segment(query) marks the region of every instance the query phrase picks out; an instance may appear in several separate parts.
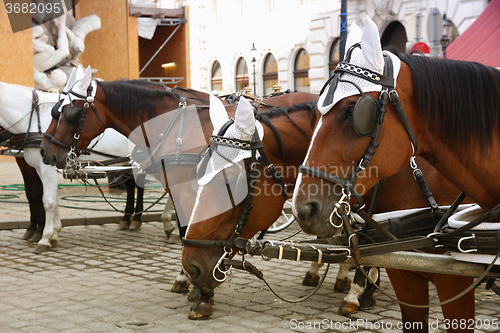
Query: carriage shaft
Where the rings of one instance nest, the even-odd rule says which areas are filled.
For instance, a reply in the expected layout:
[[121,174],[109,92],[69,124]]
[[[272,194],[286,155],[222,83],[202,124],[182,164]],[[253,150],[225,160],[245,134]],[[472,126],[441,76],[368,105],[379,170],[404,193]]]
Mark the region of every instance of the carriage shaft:
[[[442,274],[478,277],[483,273],[488,265],[461,261],[455,259],[448,255],[400,251],[379,255],[375,255],[363,257],[363,264],[367,266],[371,266],[415,271]],[[492,272],[490,271],[486,277],[500,277],[500,271]],[[354,260],[350,259],[345,262],[354,264]]]

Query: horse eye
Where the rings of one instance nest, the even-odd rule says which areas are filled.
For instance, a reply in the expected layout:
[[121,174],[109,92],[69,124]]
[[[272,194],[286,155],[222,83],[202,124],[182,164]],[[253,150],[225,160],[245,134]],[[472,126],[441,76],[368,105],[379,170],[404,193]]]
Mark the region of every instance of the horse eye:
[[353,118],[353,114],[355,106],[350,106],[346,108],[345,115],[345,120],[351,119]]

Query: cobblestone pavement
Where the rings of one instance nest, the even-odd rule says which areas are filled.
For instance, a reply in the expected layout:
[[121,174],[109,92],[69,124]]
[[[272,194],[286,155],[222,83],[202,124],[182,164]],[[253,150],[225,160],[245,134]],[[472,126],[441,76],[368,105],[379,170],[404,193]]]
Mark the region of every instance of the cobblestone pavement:
[[[376,293],[377,304],[373,309],[344,317],[336,313],[344,294],[332,292],[337,269],[333,265],[321,289],[307,301],[296,304],[285,303],[276,298],[260,280],[244,272],[234,271],[230,279],[215,291],[214,315],[207,321],[189,321],[187,317],[191,305],[185,294],[177,294],[170,291],[174,279],[180,271],[181,247],[178,236],[166,241],[161,222],[144,223],[140,232],[118,231],[115,223],[96,225],[67,226],[63,228],[59,245],[50,251],[40,255],[33,254],[34,245],[20,239],[24,229],[0,230],[0,333],[35,332],[106,332],[209,332],[226,333],[266,332],[275,333],[296,331],[309,332],[401,332],[395,328],[401,319],[398,305],[382,294]],[[311,289],[300,284],[308,267],[307,263],[274,260],[267,262],[256,257],[249,260],[263,271],[266,278],[279,292],[289,296],[302,296]],[[484,330],[487,320],[500,319],[500,298],[480,285],[476,291],[476,315],[483,327],[479,332],[494,332],[500,329]],[[27,214],[27,204],[2,204],[1,221],[5,222],[11,214]],[[441,311],[433,307],[430,311],[430,322],[443,324]],[[270,237],[279,239],[298,230],[297,224]],[[382,270],[381,287],[394,295],[385,271]],[[431,302],[437,302],[436,291],[431,284]],[[388,327],[390,322],[394,329],[380,329]],[[440,328],[430,332],[442,332]]]

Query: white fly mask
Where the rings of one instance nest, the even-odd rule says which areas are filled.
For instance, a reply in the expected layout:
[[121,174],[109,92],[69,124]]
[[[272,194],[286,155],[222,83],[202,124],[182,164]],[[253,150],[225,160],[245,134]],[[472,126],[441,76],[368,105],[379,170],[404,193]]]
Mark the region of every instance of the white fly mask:
[[65,99],[68,92],[72,88],[76,81],[83,79],[85,73],[82,66],[78,65],[79,66],[73,69],[69,76],[65,86],[59,94],[59,98],[57,103],[52,107],[51,114],[54,119],[58,120],[62,109],[61,106]]
[[[216,142],[237,142],[242,145],[251,141],[256,129],[261,141],[264,134],[262,124],[256,120],[251,104],[244,98],[241,97],[235,115],[234,122],[217,138],[211,138]],[[228,146],[223,145],[217,145],[216,152],[212,151],[209,161],[205,161],[206,168],[198,181],[198,185],[206,185],[221,171],[233,165],[239,165],[245,169],[241,162],[246,158],[251,157],[251,151],[243,148],[239,148],[235,145]],[[229,119],[222,103],[217,97],[210,95],[210,117],[214,127],[213,136],[216,136]],[[200,169],[201,163],[198,167]]]
[[[352,46],[358,43],[362,44],[360,48],[353,49],[349,63],[382,74],[384,70],[384,62],[383,55],[386,54],[391,57],[393,65],[393,71],[394,85],[400,70],[401,62],[397,56],[387,51],[382,51],[378,29],[375,23],[371,20],[369,16],[365,17],[365,26],[362,32],[355,22],[352,22],[346,44],[346,52]],[[360,93],[358,89],[352,84],[344,82],[339,82],[335,87],[329,86],[321,95],[318,102],[318,109],[322,115],[326,114],[333,106],[341,100],[347,97],[356,95]],[[382,85],[375,84],[360,77],[347,73],[343,73],[340,77],[341,80],[345,80],[357,84],[364,93],[369,92],[380,92],[382,89]]]
[[97,83],[92,81],[92,71],[90,65],[82,75],[82,69],[77,69],[75,75],[74,81],[70,86],[70,79],[72,80],[73,73],[71,74],[67,84],[63,91],[68,93],[67,94],[59,109],[59,113],[63,110],[64,106],[71,104],[75,100],[84,100],[84,98],[79,97],[74,94],[75,93],[79,95],[87,97],[87,92],[90,85],[92,85],[91,97],[94,98],[96,93],[97,87]]
[[244,159],[252,157],[252,151],[248,149],[256,131],[261,141],[264,134],[262,124],[255,119],[253,108],[245,98],[241,97],[233,121],[228,127],[226,123],[229,121],[225,108],[219,99],[210,95],[210,116],[214,129],[209,148],[204,158],[198,165],[198,186],[199,184],[197,203],[203,190],[209,185],[217,190],[216,195],[210,197],[210,208],[203,211],[198,212],[194,221],[194,213],[190,220],[192,224],[218,215],[232,209],[244,201],[248,194],[248,184]]

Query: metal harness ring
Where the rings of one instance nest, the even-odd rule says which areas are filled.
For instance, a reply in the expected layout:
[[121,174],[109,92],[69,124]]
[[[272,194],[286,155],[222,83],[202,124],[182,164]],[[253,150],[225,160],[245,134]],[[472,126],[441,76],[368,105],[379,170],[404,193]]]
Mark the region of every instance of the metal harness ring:
[[[213,270],[213,278],[218,282],[224,282],[227,278],[227,276],[230,272],[232,268],[232,264],[227,270],[224,271],[220,269],[220,265],[227,255],[231,253],[231,251],[227,251],[227,249],[224,249],[224,253],[219,259]],[[222,273],[224,277],[221,279],[220,279],[216,277],[216,273],[217,269],[220,273]]]

